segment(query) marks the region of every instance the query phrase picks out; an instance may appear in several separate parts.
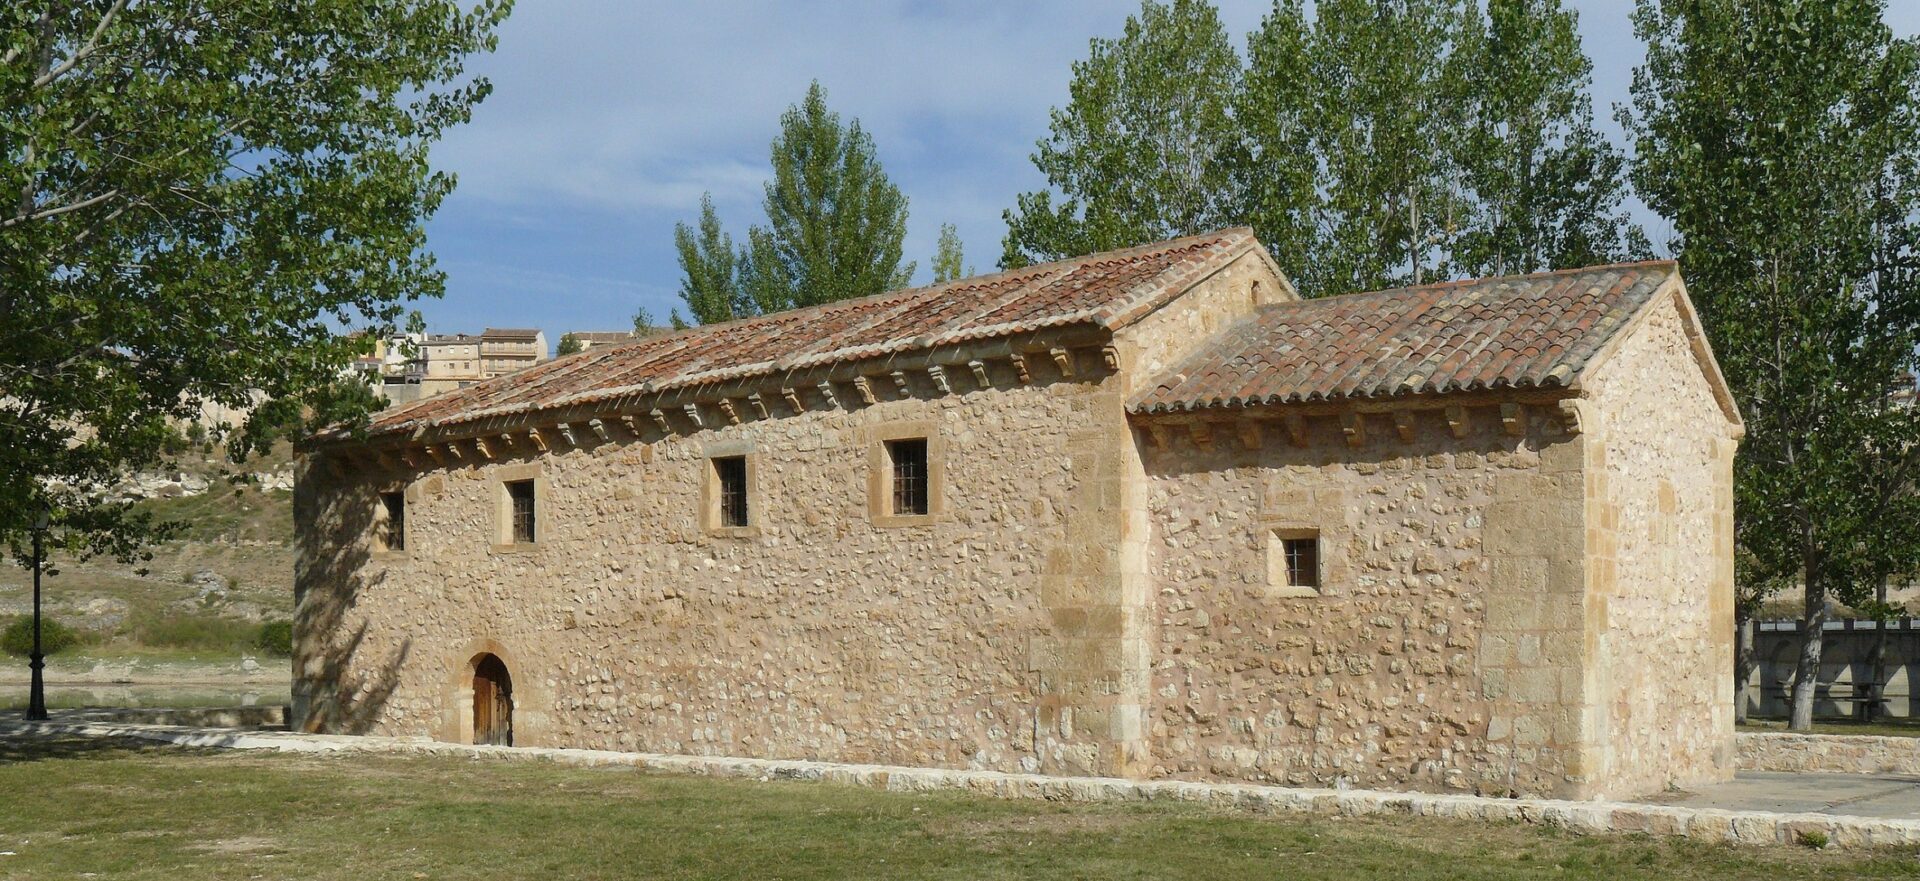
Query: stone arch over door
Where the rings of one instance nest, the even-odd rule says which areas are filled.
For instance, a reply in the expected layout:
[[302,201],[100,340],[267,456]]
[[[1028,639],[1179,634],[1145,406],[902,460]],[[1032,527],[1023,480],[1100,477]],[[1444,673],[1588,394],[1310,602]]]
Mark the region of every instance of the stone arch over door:
[[[471,744],[483,742],[476,731],[476,693],[499,687],[500,670],[503,669],[509,688],[511,745],[529,746],[538,744],[538,715],[529,709],[537,704],[534,673],[521,663],[517,655],[494,638],[475,638],[449,655],[448,661],[451,672],[442,702],[444,708],[439,739],[446,742]],[[477,678],[483,664],[498,666]]]

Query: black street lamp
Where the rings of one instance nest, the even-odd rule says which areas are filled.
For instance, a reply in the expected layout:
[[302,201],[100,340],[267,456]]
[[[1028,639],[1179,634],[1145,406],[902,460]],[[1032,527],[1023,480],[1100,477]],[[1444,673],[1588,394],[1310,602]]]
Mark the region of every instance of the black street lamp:
[[33,558],[33,643],[30,658],[31,679],[29,705],[26,715],[27,720],[48,720],[48,716],[45,701],[43,672],[45,665],[41,639],[41,574],[43,566],[43,539],[49,526],[49,515],[44,508],[37,512],[31,527]]

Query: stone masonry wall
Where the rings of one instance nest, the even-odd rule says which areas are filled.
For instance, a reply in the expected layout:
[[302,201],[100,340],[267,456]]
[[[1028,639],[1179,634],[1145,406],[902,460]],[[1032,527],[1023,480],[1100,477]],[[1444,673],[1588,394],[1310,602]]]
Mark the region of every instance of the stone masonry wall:
[[[1548,651],[1535,636],[1544,615],[1545,562],[1522,561],[1517,574],[1487,550],[1501,526],[1488,520],[1504,502],[1537,502],[1514,494],[1543,478],[1543,462],[1578,447],[1545,411],[1532,408],[1524,438],[1505,434],[1497,406],[1469,410],[1465,438],[1455,438],[1442,410],[1415,411],[1406,441],[1386,413],[1366,416],[1365,443],[1352,448],[1335,416],[1305,418],[1305,446],[1294,446],[1278,423],[1244,418],[1195,434],[1176,424],[1147,454],[1157,635],[1152,728],[1155,776],[1377,787],[1538,793],[1564,790],[1565,763],[1552,728],[1562,676],[1556,672],[1542,678],[1544,706],[1523,712],[1503,703],[1513,690],[1535,687],[1524,675],[1508,676],[1509,664],[1540,668]],[[1319,530],[1324,576],[1320,597],[1289,596],[1268,584],[1269,533],[1274,529]],[[1497,587],[1528,596],[1529,623],[1505,623],[1512,642],[1495,664],[1484,653]],[[1537,529],[1556,516],[1536,504],[1530,510]],[[1564,626],[1577,633],[1577,590]],[[1578,472],[1569,481],[1577,517]]]
[[[1120,372],[1103,371],[1098,352],[1082,351],[1070,377],[1045,357],[1029,358],[1030,382],[990,355],[991,389],[961,377],[949,394],[917,386],[905,397],[877,382],[878,402],[862,405],[848,389],[827,405],[805,384],[808,411],[647,439],[589,437],[536,456],[522,444],[497,461],[447,463],[421,472],[341,470],[337,459],[305,462],[295,496],[301,552],[297,575],[296,713],[308,728],[471,740],[471,662],[482,651],[501,656],[513,678],[515,743],[1006,770],[1137,775],[1145,771],[1149,656],[1144,478],[1123,405],[1143,361],[1173,362],[1257,302],[1292,294],[1262,254],[1249,253],[1114,339]],[[929,436],[936,482],[934,515],[897,526],[869,515],[883,439]],[[755,528],[712,531],[704,520],[711,455],[748,455]],[[541,540],[533,549],[502,545],[503,479],[536,479]],[[377,493],[399,489],[408,497],[407,551],[388,555],[372,548]]]
[[1736,440],[1690,348],[1683,316],[1670,297],[1663,297],[1590,380],[1589,430],[1597,460],[1589,475],[1591,538],[1594,561],[1589,595],[1594,673],[1601,697],[1596,732],[1605,748],[1602,773],[1623,795],[1730,779],[1734,768],[1733,713],[1732,459]]
[[[1039,377],[1028,387],[1006,376],[1001,388],[760,421],[650,443],[606,442],[474,467],[444,467],[416,476],[330,475],[310,466],[296,498],[303,540],[301,628],[304,644],[295,668],[317,728],[469,739],[464,690],[471,659],[482,650],[501,655],[514,679],[516,743],[1000,769],[1093,769],[1101,744],[1080,741],[1059,717],[1077,695],[1059,681],[1080,678],[1086,653],[1058,652],[1043,578],[1070,579],[1089,566],[1077,543],[1117,527],[1104,509],[1073,439],[1119,411],[1111,382]],[[946,511],[925,525],[886,527],[869,522],[867,479],[878,430],[922,428],[943,450]],[[752,455],[756,528],[746,535],[714,535],[701,520],[709,453]],[[541,478],[538,545],[530,550],[495,548],[501,476]],[[368,549],[375,490],[406,486],[408,545],[405,555],[380,555]]]

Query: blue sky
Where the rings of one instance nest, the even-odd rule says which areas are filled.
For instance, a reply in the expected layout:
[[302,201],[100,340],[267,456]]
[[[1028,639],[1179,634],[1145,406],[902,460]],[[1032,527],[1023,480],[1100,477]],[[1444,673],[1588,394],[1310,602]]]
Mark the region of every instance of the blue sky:
[[[553,342],[566,330],[625,330],[639,305],[663,320],[676,303],[679,274],[672,247],[673,224],[694,218],[701,192],[712,192],[722,219],[737,238],[760,217],[759,199],[779,114],[817,78],[828,90],[830,107],[859,119],[875,138],[881,161],[910,200],[906,259],[918,260],[924,281],[940,223],[956,223],[974,267],[992,269],[1004,230],[1000,215],[1018,193],[1043,184],[1027,157],[1047,130],[1048,110],[1065,102],[1071,62],[1085,57],[1090,37],[1116,35],[1138,2],[1082,0],[945,2],[620,2],[616,0],[520,0],[494,52],[472,65],[496,87],[470,124],[451,133],[435,150],[435,165],[458,174],[460,185],[429,226],[429,246],[449,276],[446,298],[420,304],[434,332],[476,332],[484,326],[540,326]],[[1626,99],[1631,73],[1643,54],[1627,19],[1632,0],[1572,0],[1594,68],[1594,91],[1600,123],[1616,135],[1610,107]],[[1264,0],[1216,0],[1231,32],[1243,39],[1270,7]],[[1911,35],[1920,24],[1920,5],[1896,0],[1889,15],[1897,32]],[[1647,218],[1656,243],[1665,237],[1657,219]]]

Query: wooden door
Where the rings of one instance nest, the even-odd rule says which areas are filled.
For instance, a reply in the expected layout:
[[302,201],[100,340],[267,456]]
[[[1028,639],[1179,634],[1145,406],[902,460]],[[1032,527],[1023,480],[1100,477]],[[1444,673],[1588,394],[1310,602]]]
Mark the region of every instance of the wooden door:
[[488,654],[481,657],[476,663],[473,680],[474,743],[507,746],[512,745],[512,709],[511,680],[505,665],[494,655]]

